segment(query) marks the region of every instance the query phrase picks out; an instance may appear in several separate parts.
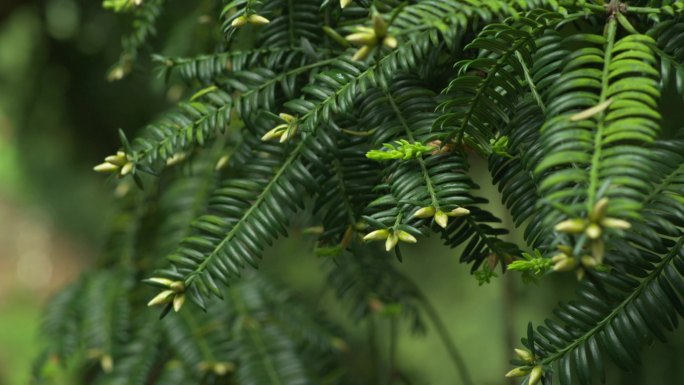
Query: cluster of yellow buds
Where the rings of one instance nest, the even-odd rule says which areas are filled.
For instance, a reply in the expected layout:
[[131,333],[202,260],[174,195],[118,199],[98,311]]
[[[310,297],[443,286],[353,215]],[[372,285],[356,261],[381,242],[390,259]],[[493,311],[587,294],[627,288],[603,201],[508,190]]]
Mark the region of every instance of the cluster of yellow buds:
[[260,25],[264,25],[270,23],[270,20],[260,15],[254,13],[249,15],[243,15],[236,18],[231,22],[231,26],[235,28],[241,27],[247,24]]
[[593,207],[588,219],[579,218],[566,220],[555,225],[555,231],[571,234],[580,234],[584,233],[589,239],[591,243],[592,256],[595,258],[598,264],[602,263],[605,247],[602,236],[606,228],[610,228],[622,230],[626,230],[630,228],[631,224],[624,220],[616,218],[606,217],[606,213],[609,201],[607,198],[601,198]]
[[200,362],[198,366],[200,371],[205,373],[210,372],[218,376],[223,376],[235,370],[235,365],[230,362]]
[[526,365],[515,368],[507,373],[504,377],[511,378],[529,376],[526,385],[535,385],[539,383],[543,375],[543,368],[541,365],[535,364],[535,359],[533,354],[528,349],[515,349],[516,356]]
[[109,373],[113,371],[114,367],[113,357],[109,354],[105,352],[100,349],[89,349],[86,353],[87,358],[92,359],[98,359],[102,369],[105,373]]
[[388,25],[382,17],[382,16],[377,13],[373,15],[373,28],[362,26],[356,27],[356,32],[346,36],[346,40],[360,48],[354,55],[352,59],[360,61],[366,59],[370,54],[374,48],[380,44],[388,48],[393,49],[397,47],[397,38],[387,34]]
[[285,123],[278,125],[274,128],[262,136],[261,140],[266,141],[278,138],[281,143],[286,141],[293,137],[296,133],[298,129],[299,124],[297,118],[291,115],[284,113],[280,113],[279,116]]
[[445,212],[432,206],[427,206],[419,209],[413,215],[414,218],[428,218],[433,217],[435,222],[442,228],[446,228],[448,224],[448,217],[460,217],[465,216],[470,214],[470,211],[467,209],[462,207],[458,207],[448,212]]
[[166,288],[150,300],[147,305],[150,306],[163,305],[172,302],[175,313],[176,312],[180,311],[185,301],[185,284],[181,281],[175,281],[165,278],[152,277],[146,280],[146,282],[158,285]]
[[104,173],[117,173],[121,176],[124,176],[128,174],[133,170],[134,164],[129,156],[122,151],[118,151],[116,155],[107,156],[104,162],[94,167],[93,170],[97,172]]
[[416,243],[417,241],[415,237],[409,233],[405,231],[401,230],[394,230],[383,229],[379,230],[376,230],[364,236],[363,240],[367,242],[370,241],[378,241],[385,240],[385,248],[388,252],[395,248],[399,241],[407,243]]
[[558,247],[560,253],[550,258],[554,264],[552,269],[557,272],[567,272],[576,270],[578,280],[583,279],[587,270],[594,269],[602,263],[598,259],[590,255],[586,255],[580,258],[578,263],[577,259],[572,255],[572,251],[570,247],[562,245]]

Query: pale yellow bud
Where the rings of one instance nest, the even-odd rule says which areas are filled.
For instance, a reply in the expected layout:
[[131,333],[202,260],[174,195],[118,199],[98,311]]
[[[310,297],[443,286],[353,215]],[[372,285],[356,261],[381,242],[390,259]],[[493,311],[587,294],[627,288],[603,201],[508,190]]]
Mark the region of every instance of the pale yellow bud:
[[631,228],[631,224],[627,221],[615,218],[613,218],[607,217],[609,218],[604,218],[601,222],[602,226],[610,228],[614,228],[624,230]]
[[231,22],[231,26],[235,28],[238,28],[246,24],[247,22],[247,18],[244,16],[240,16],[236,18]]
[[568,259],[568,255],[564,254],[561,253],[561,254],[554,255],[551,259],[552,262],[557,263],[566,259]]
[[235,366],[235,365],[229,362],[221,362],[213,365],[213,372],[219,376],[223,376],[227,374],[229,372],[234,370]]
[[252,24],[257,25],[264,25],[270,23],[270,20],[260,15],[255,14],[251,14],[253,15],[248,16],[247,21]]
[[164,290],[158,294],[148,302],[147,306],[154,306],[162,304],[165,304],[171,301],[174,295],[174,291],[172,290]]
[[385,244],[385,248],[388,252],[395,248],[399,240],[397,234],[393,233],[387,237]]
[[216,171],[222,170],[224,168],[228,165],[230,158],[230,156],[226,154],[227,155],[223,155],[217,162],[215,168]]
[[349,35],[345,37],[346,40],[353,44],[361,46],[368,45],[375,45],[377,42],[375,34],[371,32],[358,32]]
[[600,238],[602,234],[602,230],[600,226],[596,224],[592,223],[586,228],[585,233],[590,239],[594,240]]
[[296,120],[297,119],[293,116],[289,114],[285,113],[281,113],[280,112],[279,117],[288,123],[290,123]]
[[451,217],[458,217],[465,216],[470,214],[470,210],[467,209],[462,207],[458,207],[450,211],[447,215]]
[[434,207],[430,206],[425,206],[427,207],[423,207],[416,211],[413,215],[414,218],[429,218],[433,216],[434,216],[435,211]]
[[508,372],[505,376],[506,378],[510,378],[521,377],[527,375],[528,372],[529,374],[529,369],[522,367],[517,367]]
[[542,366],[536,366],[531,370],[529,378],[528,385],[536,385],[541,379],[543,374],[543,370]]
[[113,358],[108,354],[104,354],[100,359],[100,364],[102,368],[102,370],[106,373],[111,373],[113,370]]
[[391,36],[388,36],[383,39],[383,45],[388,48],[390,49],[394,49],[397,47],[398,43],[397,39],[395,37]]
[[559,261],[554,264],[553,269],[554,271],[559,272],[565,272],[574,270],[576,266],[576,262],[574,258],[566,258],[564,259]]
[[117,172],[120,168],[119,166],[106,162],[98,165],[93,168],[94,171],[101,173],[113,173]]
[[379,37],[383,37],[386,35],[387,29],[387,24],[381,15],[377,13],[375,13],[372,18],[373,24],[373,29],[375,33],[375,35]]
[[120,175],[123,176],[125,176],[129,174],[133,169],[134,164],[131,162],[127,162],[121,169]]
[[372,46],[366,45],[357,50],[355,54],[353,55],[352,60],[357,61],[361,61],[366,59],[370,54],[372,50]]
[[180,281],[174,281],[170,286],[171,290],[172,290],[176,293],[183,293],[185,290],[185,286],[184,282]]
[[571,219],[559,223],[554,227],[555,231],[567,233],[576,234],[581,233],[586,227],[585,221],[581,219]]
[[340,0],[340,7],[343,9],[352,3],[352,0]]
[[590,215],[590,219],[593,221],[598,221],[602,220],[605,216],[607,209],[609,201],[608,198],[603,198],[599,200],[595,203],[595,204]]
[[599,265],[599,264],[598,260],[591,256],[585,256],[581,258],[581,263],[584,267],[589,268],[593,268]]
[[410,243],[416,243],[417,241],[415,237],[406,231],[400,230],[397,233],[398,239],[403,242]]
[[148,281],[153,282],[169,287],[172,285],[174,281],[171,280],[166,278],[152,277],[154,278],[149,278]]
[[266,141],[271,140],[276,138],[280,138],[288,127],[288,125],[286,124],[282,124],[277,126],[263,135],[261,139],[262,141]]
[[382,229],[380,230],[376,230],[372,232],[367,234],[363,239],[365,241],[370,241],[383,240],[387,239],[390,234],[388,230]]
[[185,301],[185,294],[176,294],[173,299],[173,307],[175,312],[179,312],[181,309]]
[[516,354],[522,361],[527,362],[532,362],[534,358],[533,357],[532,353],[526,349],[522,349],[516,348],[515,351]]
[[127,162],[127,158],[125,154],[121,152],[120,152],[115,155],[111,155],[106,157],[105,160],[107,162],[117,166],[122,166]]
[[605,252],[605,246],[604,242],[600,239],[598,239],[591,242],[591,247],[592,255],[598,262],[600,265],[603,261],[603,259]]
[[296,133],[298,129],[298,124],[294,123],[292,123],[285,132],[281,135],[280,139],[280,143],[283,143],[292,138]]
[[448,218],[447,214],[440,210],[439,210],[435,213],[434,218],[435,222],[442,228],[446,228],[448,223]]

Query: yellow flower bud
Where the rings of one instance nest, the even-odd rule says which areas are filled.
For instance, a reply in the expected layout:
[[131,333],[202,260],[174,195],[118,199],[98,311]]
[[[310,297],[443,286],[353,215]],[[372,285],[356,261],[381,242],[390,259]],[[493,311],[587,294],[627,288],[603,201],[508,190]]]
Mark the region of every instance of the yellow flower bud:
[[410,243],[416,243],[417,241],[415,237],[409,233],[405,231],[401,230],[399,230],[397,234],[399,240],[403,242]]
[[298,129],[298,124],[294,123],[292,123],[285,132],[281,135],[280,139],[280,143],[283,143],[293,137],[296,133]]
[[387,239],[390,234],[388,230],[384,229],[380,229],[382,230],[376,230],[372,232],[367,234],[363,239],[365,241],[370,241],[383,240]]
[[624,230],[631,228],[631,224],[627,221],[615,218],[613,218],[607,217],[609,218],[604,218],[601,222],[602,227],[614,228]]
[[397,234],[393,233],[387,237],[385,244],[385,248],[388,252],[395,248],[398,242],[398,238]]
[[397,47],[398,43],[397,39],[395,37],[391,36],[388,36],[383,39],[383,45],[388,48],[390,49],[394,49]]
[[352,0],[340,0],[340,7],[343,9],[352,3]]
[[584,267],[589,268],[593,268],[599,265],[599,263],[597,259],[591,256],[583,256],[581,259],[581,263]]
[[107,156],[105,159],[105,161],[114,165],[118,166],[122,166],[127,162],[127,158],[125,154],[123,152],[119,152],[115,155]]
[[93,168],[94,171],[101,173],[113,173],[117,172],[120,168],[119,166],[106,162],[98,165]]
[[264,25],[270,23],[270,20],[260,15],[257,14],[253,14],[249,16],[248,15],[247,20],[248,22],[255,25]]
[[218,362],[220,363],[215,363],[213,366],[213,371],[216,375],[220,376],[224,376],[225,375],[229,372],[234,370],[235,366],[235,365],[229,362]]
[[553,267],[553,270],[557,272],[565,272],[574,270],[576,266],[576,262],[574,258],[565,258],[555,263]]
[[446,228],[448,223],[448,218],[447,214],[440,210],[439,210],[435,213],[434,218],[435,222],[442,228]]
[[179,312],[183,305],[185,301],[185,294],[176,294],[173,299],[173,307],[175,312]]
[[602,234],[602,230],[600,226],[596,224],[592,223],[586,228],[585,233],[590,239],[594,240],[600,238]]
[[154,278],[149,278],[148,281],[153,282],[169,287],[172,285],[174,281],[171,280],[166,278],[152,277]]
[[113,359],[111,355],[107,354],[104,354],[100,359],[100,364],[102,368],[102,370],[106,373],[111,373],[113,370]]
[[591,242],[591,247],[592,255],[598,262],[600,265],[603,261],[603,259],[605,252],[605,246],[604,242],[600,239],[598,239]]
[[288,125],[286,124],[280,124],[262,136],[261,140],[266,141],[271,140],[276,138],[280,138],[288,127]]
[[576,234],[581,233],[586,227],[585,221],[581,219],[571,219],[559,223],[554,227],[555,231],[567,233]]
[[183,293],[185,290],[185,286],[184,282],[180,281],[174,281],[170,286],[171,289],[176,293]]
[[363,46],[366,45],[372,45],[370,46],[376,45],[377,42],[375,34],[371,32],[358,32],[346,36],[345,39],[351,43],[355,45]]
[[216,171],[218,171],[224,168],[228,165],[230,158],[230,156],[226,154],[227,155],[223,155],[217,162],[215,168]]
[[593,221],[598,221],[602,220],[605,216],[607,209],[609,201],[607,198],[603,198],[599,200],[595,203],[595,204],[590,215],[590,220]]
[[147,306],[154,306],[167,303],[171,301],[174,295],[174,291],[172,290],[164,290],[158,294],[148,302]]
[[379,37],[383,37],[386,35],[387,29],[387,24],[383,18],[379,13],[375,13],[372,18],[373,24],[373,29],[375,33],[375,35]]
[[434,216],[435,211],[434,207],[430,206],[425,206],[427,207],[423,207],[416,211],[413,215],[414,218],[428,218]]
[[451,217],[458,217],[465,216],[470,214],[470,210],[467,209],[462,207],[458,207],[450,211],[447,215]]
[[522,361],[527,362],[532,362],[534,358],[532,354],[529,350],[516,348],[517,349],[514,349],[516,354]]
[[292,115],[285,113],[279,113],[279,117],[285,121],[285,122],[290,123],[296,120],[296,118]]
[[529,374],[529,369],[522,367],[517,367],[508,372],[505,376],[507,378],[512,378],[525,376],[528,372]]
[[536,366],[531,370],[529,378],[528,385],[536,385],[541,379],[543,374],[543,370],[542,366]]
[[353,55],[352,60],[357,61],[361,61],[366,59],[370,54],[372,50],[372,46],[366,45],[362,47]]
[[238,28],[246,24],[247,22],[247,18],[244,16],[240,16],[236,18],[231,22],[231,26],[235,28]]
[[121,176],[125,176],[129,174],[133,169],[133,163],[131,162],[127,162],[121,169],[120,174]]

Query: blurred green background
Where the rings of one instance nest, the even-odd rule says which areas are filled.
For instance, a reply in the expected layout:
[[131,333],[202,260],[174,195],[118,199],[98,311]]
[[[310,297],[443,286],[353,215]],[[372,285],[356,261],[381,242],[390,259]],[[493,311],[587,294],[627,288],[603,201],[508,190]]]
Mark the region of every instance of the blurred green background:
[[[38,352],[41,342],[37,333],[42,305],[48,296],[93,263],[104,240],[110,215],[109,190],[104,178],[91,172],[92,165],[118,148],[117,127],[132,133],[178,98],[178,89],[167,87],[155,74],[145,55],[140,66],[122,82],[108,83],[105,73],[117,59],[128,21],[101,9],[100,2],[91,0],[0,0],[0,385],[26,384],[32,357]],[[507,362],[528,321],[539,322],[549,315],[556,301],[571,297],[574,279],[546,280],[539,286],[524,286],[516,275],[499,278],[482,288],[457,261],[458,252],[441,247],[436,239],[407,250],[402,266],[431,298],[444,319],[477,384],[506,384],[503,375],[509,368]],[[293,238],[282,241],[267,254],[265,266],[295,288],[304,298],[319,300],[335,320],[345,319],[331,292],[320,295],[323,275],[311,252],[311,240],[294,232]],[[458,383],[455,370],[433,330],[425,336],[411,336],[405,326],[399,346],[400,364],[421,384],[445,385]],[[150,51],[169,55],[195,53],[203,48],[193,44],[193,37],[206,32],[206,19],[195,2],[173,1],[160,21],[160,36],[172,36],[154,42]],[[613,384],[633,385],[684,384],[684,370],[681,365],[684,337],[680,331],[669,345],[657,345],[649,349],[644,368],[627,374],[611,373]],[[504,212],[482,164],[474,169],[474,177],[482,184],[485,195],[492,197],[492,210]]]

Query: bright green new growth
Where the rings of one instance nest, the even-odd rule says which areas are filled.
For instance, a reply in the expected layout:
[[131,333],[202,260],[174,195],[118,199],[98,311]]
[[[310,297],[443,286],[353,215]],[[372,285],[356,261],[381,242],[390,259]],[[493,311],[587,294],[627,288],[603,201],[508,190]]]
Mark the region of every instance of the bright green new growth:
[[[388,253],[402,259],[401,249],[435,232],[448,247],[456,248],[481,285],[509,270],[520,271],[525,280],[554,279],[556,272],[573,272],[578,278],[578,299],[558,305],[551,320],[528,330],[507,377],[520,377],[523,384],[588,384],[603,377],[606,357],[627,371],[639,362],[640,348],[656,339],[665,342],[684,312],[684,128],[665,129],[681,122],[661,113],[664,92],[684,97],[684,1],[611,1],[604,4],[580,0],[344,0],[228,0],[213,17],[222,25],[215,52],[191,57],[154,57],[167,81],[193,90],[177,106],[129,140],[121,130],[122,147],[94,169],[112,175],[122,213],[113,223],[111,241],[101,266],[58,294],[46,311],[44,332],[51,345],[36,365],[36,383],[55,383],[57,362],[66,364],[84,383],[141,385],[201,383],[270,384],[346,384],[379,383],[344,366],[347,345],[339,328],[323,318],[312,306],[298,302],[256,269],[266,248],[287,235],[291,223],[303,224],[317,237],[315,249],[327,268],[326,284],[350,307],[352,319],[373,326],[374,315],[407,322],[417,331],[428,318],[439,333],[465,385],[474,384],[447,332],[452,325],[444,325],[416,284],[398,270]],[[135,15],[134,33],[124,41],[124,52],[108,77],[116,81],[130,73],[164,6],[161,0],[107,1],[104,6]],[[506,241],[501,217],[489,212],[470,171],[472,161],[485,163],[515,226],[523,231],[524,245]],[[160,306],[164,320],[157,324],[149,306]]]
[[427,146],[421,143],[411,143],[404,139],[395,142],[395,145],[391,144],[385,143],[382,150],[371,150],[365,155],[370,159],[378,161],[395,160],[406,160],[423,156],[425,154],[436,150],[436,147],[432,146]]

